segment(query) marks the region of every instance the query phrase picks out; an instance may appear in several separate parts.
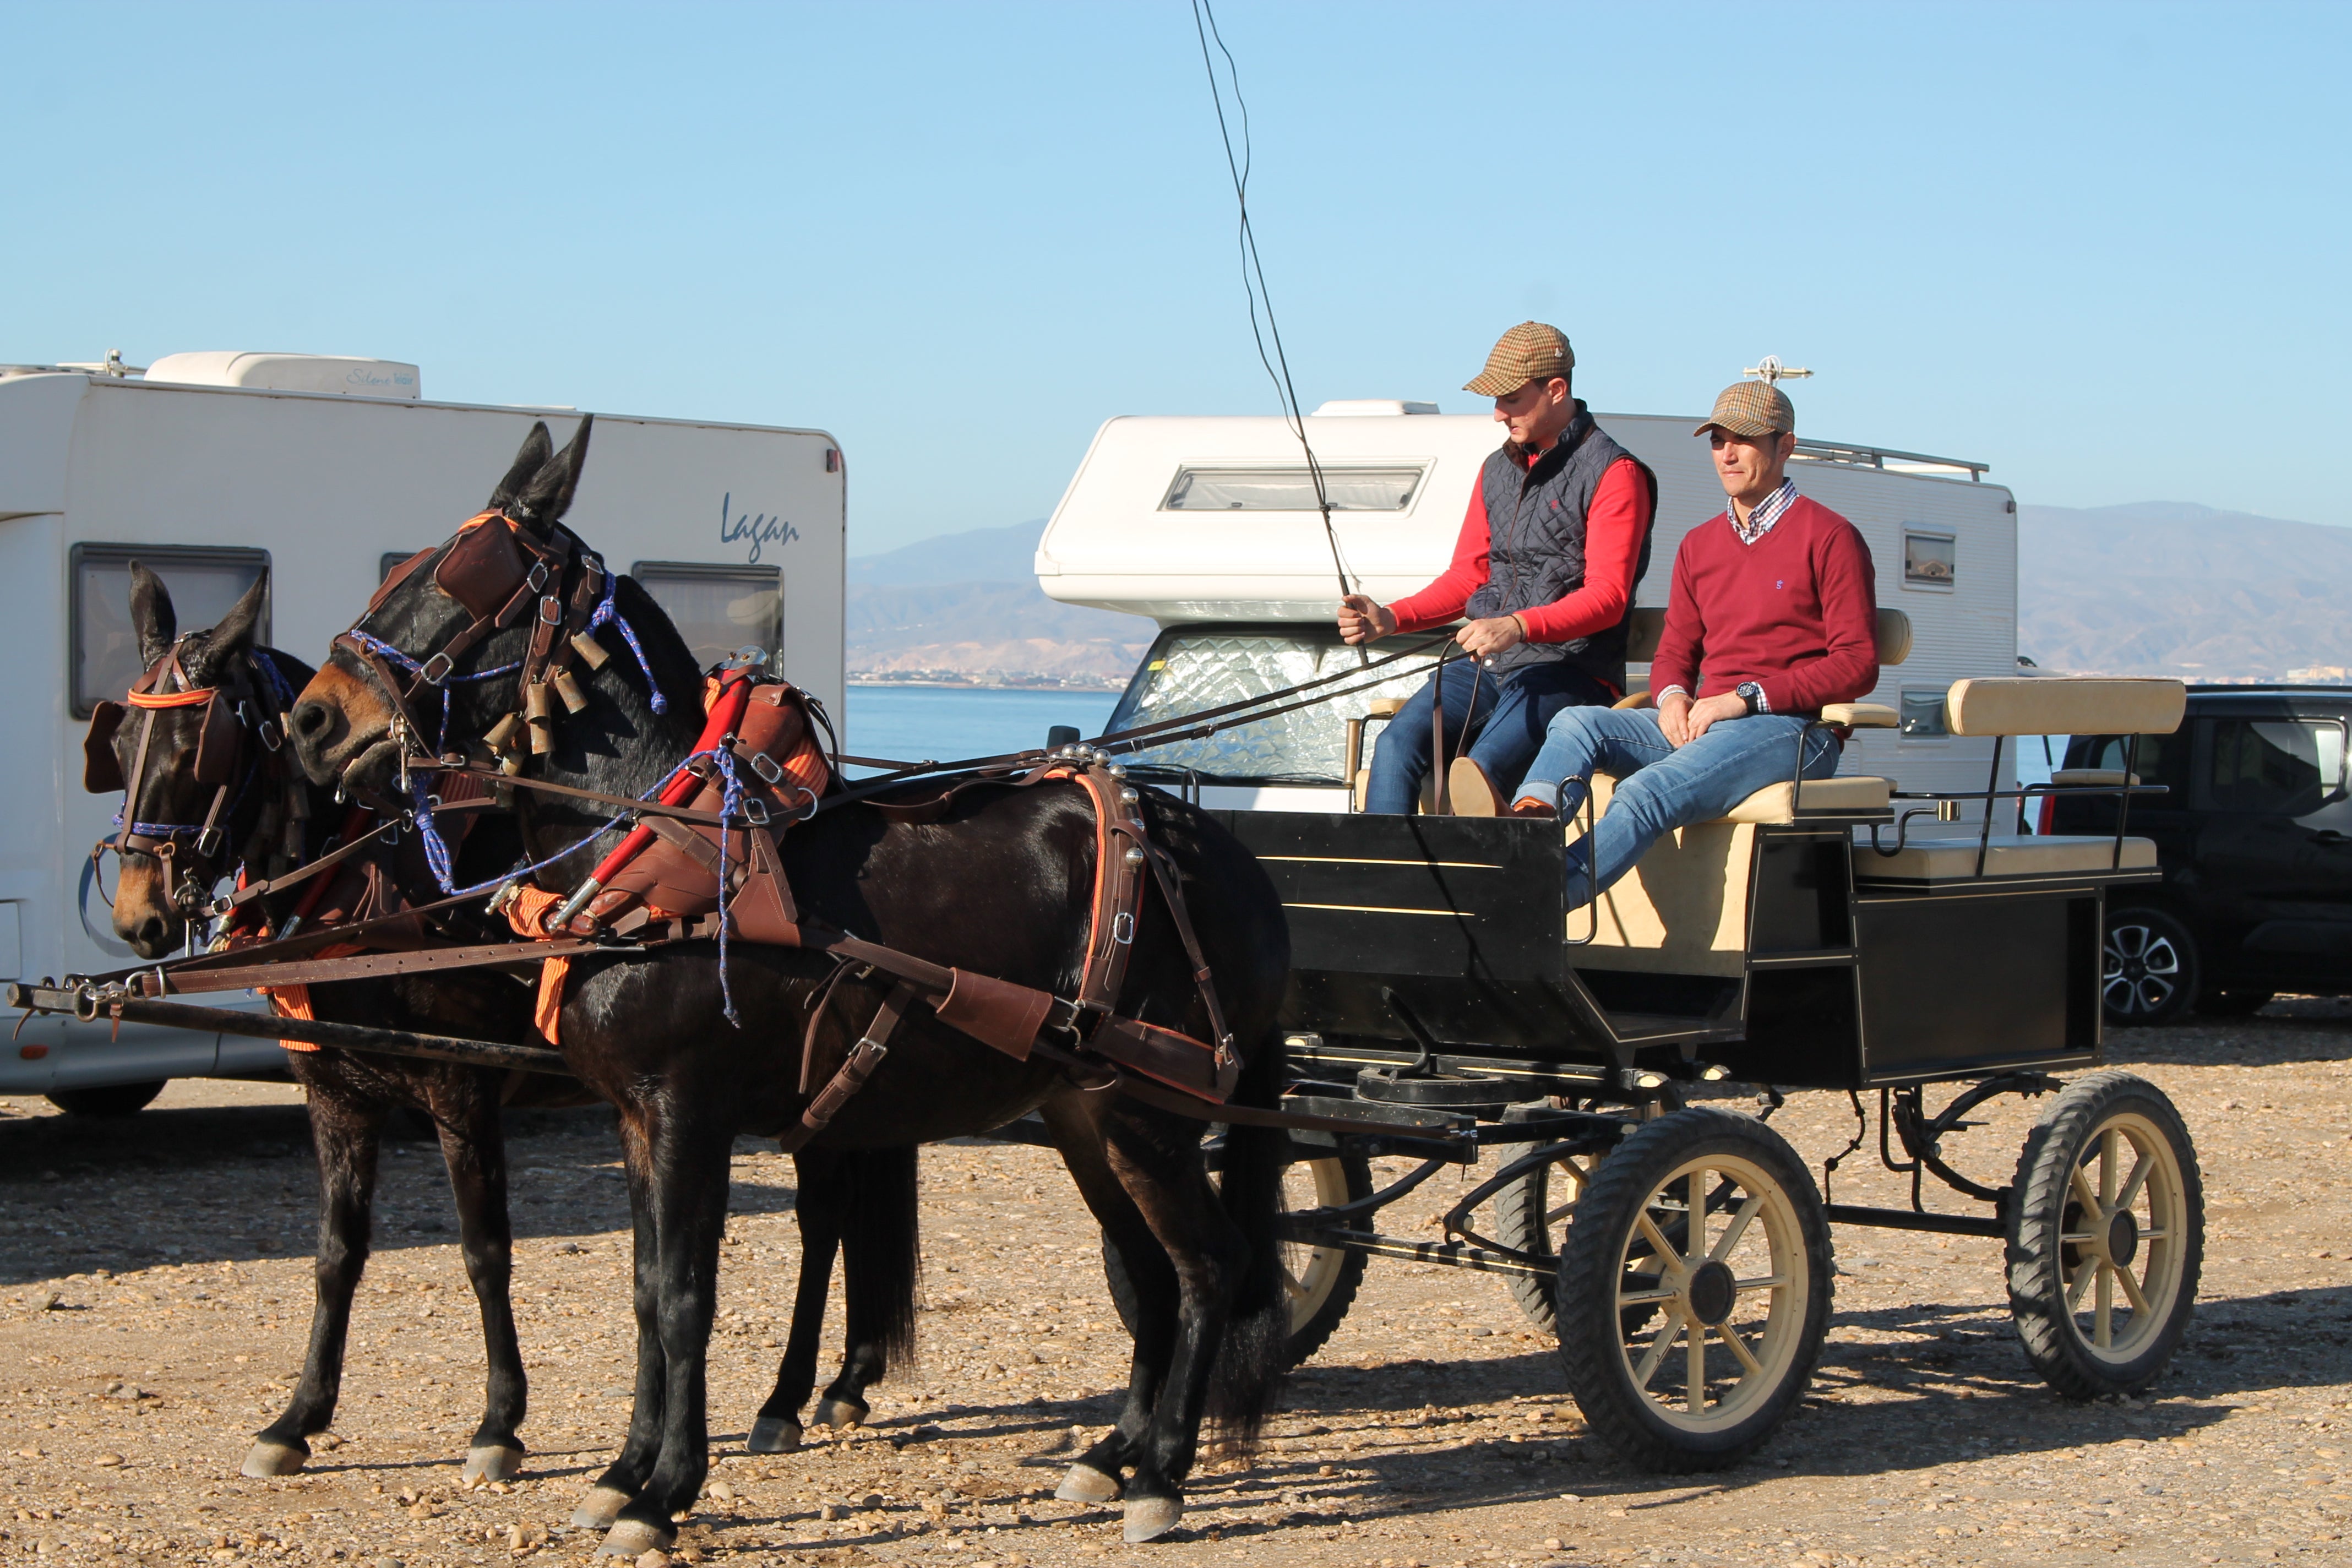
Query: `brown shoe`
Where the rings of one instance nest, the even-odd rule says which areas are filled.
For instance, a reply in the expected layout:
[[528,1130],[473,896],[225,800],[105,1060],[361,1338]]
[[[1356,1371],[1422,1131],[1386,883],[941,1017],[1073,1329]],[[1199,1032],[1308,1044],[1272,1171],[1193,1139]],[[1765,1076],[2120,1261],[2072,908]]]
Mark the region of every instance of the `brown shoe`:
[[1462,816],[1495,817],[1510,814],[1510,805],[1493,783],[1481,765],[1467,756],[1454,758],[1446,774],[1451,815]]

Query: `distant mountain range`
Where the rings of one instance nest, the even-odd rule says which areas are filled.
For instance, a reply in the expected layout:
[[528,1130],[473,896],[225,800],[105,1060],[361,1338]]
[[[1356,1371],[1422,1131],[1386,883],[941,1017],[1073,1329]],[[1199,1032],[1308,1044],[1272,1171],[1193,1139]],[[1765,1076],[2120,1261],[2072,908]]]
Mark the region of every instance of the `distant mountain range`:
[[[2173,501],[2081,510],[2024,505],[2020,513],[2020,650],[2045,668],[2212,680],[2352,679],[2352,528],[2289,521]],[[847,645],[852,679],[1024,685],[1121,686],[1157,629],[1140,617],[1057,604],[1038,589],[1031,565],[1045,523],[1041,521],[946,535],[848,562]]]
[[852,679],[1121,689],[1158,630],[1141,616],[1063,605],[1047,597],[1036,584],[1032,563],[1045,520],[942,536],[847,562],[846,652]]
[[2291,521],[2178,502],[2147,502],[2086,510],[2021,506],[2019,650],[2043,667],[2079,672],[2173,676],[2194,681],[2270,679],[2343,681],[2352,662],[2352,528]]

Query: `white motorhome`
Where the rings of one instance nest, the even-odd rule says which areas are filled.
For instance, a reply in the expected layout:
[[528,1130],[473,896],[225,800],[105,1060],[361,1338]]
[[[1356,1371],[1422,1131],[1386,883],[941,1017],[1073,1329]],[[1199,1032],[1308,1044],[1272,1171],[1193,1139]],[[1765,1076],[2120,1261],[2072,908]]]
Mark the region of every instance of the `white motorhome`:
[[[1196,710],[1358,665],[1361,656],[1338,643],[1332,619],[1340,579],[1297,437],[1279,417],[1116,417],[1103,424],[1042,536],[1034,569],[1050,597],[1153,617],[1162,630],[1115,711],[1111,730]],[[2006,488],[1983,482],[1985,465],[1805,439],[1790,471],[1802,491],[1853,521],[1875,558],[1880,605],[1906,612],[1915,637],[1907,660],[1886,668],[1871,700],[1900,710],[1900,731],[1856,732],[1841,770],[1892,777],[1902,789],[1986,789],[1993,742],[1947,732],[1943,700],[1954,679],[2016,674],[2016,506]],[[1304,422],[1329,494],[1339,557],[1360,590],[1385,602],[1424,586],[1447,565],[1480,467],[1501,437],[1489,416],[1438,416],[1433,405],[1370,400],[1325,405]],[[1140,763],[1193,778],[1206,805],[1292,810],[1346,810],[1347,721],[1364,719],[1374,695],[1409,695],[1426,670],[1398,665],[1395,679],[1340,701],[1142,753]],[[1649,569],[1636,590],[1637,605],[1663,608],[1675,551],[1687,530],[1722,511],[1723,497],[1696,418],[1601,414],[1601,426],[1657,472],[1660,494]],[[1634,666],[1632,686],[1646,685],[1646,667]]]
[[[272,583],[262,639],[316,664],[393,563],[440,540],[479,507],[536,419],[564,442],[580,418],[575,408],[488,406],[425,401],[413,364],[283,353],[174,354],[133,375],[115,366],[0,368],[0,728],[13,742],[0,755],[0,978],[110,971],[131,962],[93,889],[86,921],[76,912],[89,847],[110,833],[119,801],[81,791],[80,742],[92,702],[120,695],[140,668],[127,609],[128,563],[137,558],[170,585],[184,629],[211,625],[268,567]],[[841,711],[845,475],[838,443],[824,432],[600,415],[571,521],[614,567],[637,576],[708,659],[751,644],[779,654],[777,668]],[[0,1057],[0,1092],[52,1094],[71,1108],[137,1100],[87,1092],[186,1076],[257,1074],[278,1069],[278,1048],[269,1042],[158,1030],[35,1019]]]

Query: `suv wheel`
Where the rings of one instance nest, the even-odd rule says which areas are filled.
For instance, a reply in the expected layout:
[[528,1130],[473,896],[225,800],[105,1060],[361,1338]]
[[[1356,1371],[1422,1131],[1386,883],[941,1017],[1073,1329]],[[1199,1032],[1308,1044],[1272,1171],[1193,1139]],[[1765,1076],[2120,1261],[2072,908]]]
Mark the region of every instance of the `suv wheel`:
[[2106,920],[2102,997],[2107,1021],[2117,1026],[2147,1026],[2171,1022],[2194,1003],[2200,990],[2200,965],[2193,938],[2179,920],[2159,910],[2141,909],[2109,910]]

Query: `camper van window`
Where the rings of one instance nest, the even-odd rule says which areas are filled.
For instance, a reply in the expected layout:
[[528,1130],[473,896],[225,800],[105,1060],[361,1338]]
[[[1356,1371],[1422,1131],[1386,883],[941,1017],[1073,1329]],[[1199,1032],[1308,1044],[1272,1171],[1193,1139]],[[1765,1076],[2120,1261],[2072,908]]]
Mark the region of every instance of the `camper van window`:
[[768,651],[771,673],[782,675],[783,602],[781,569],[769,567],[640,561],[630,573],[669,616],[700,666],[707,668],[744,646],[756,646]]
[[[1360,654],[1337,641],[1336,628],[1265,626],[1182,626],[1162,632],[1116,709],[1108,726],[1112,731],[1195,712],[1358,667]],[[1411,658],[1389,667],[1376,687],[1206,737],[1145,749],[1132,758],[1134,769],[1146,777],[1171,778],[1191,769],[1208,783],[1340,784],[1344,777],[1346,720],[1365,717],[1371,699],[1381,696],[1408,697],[1425,681],[1432,658]]]
[[1955,587],[1957,573],[1957,538],[1949,533],[1925,531],[1906,526],[1904,535],[1904,584],[1905,587],[1950,591]]
[[1903,689],[1900,698],[1900,732],[1904,737],[1941,738],[1950,734],[1946,716],[1947,690],[1941,688]]
[[[179,628],[189,631],[213,626],[241,598],[269,563],[268,552],[256,549],[79,543],[72,547],[69,559],[72,711],[77,719],[87,719],[100,700],[119,700],[142,669],[129,609],[130,564],[134,559],[157,574],[171,592]],[[256,639],[267,643],[270,628],[269,606],[266,595]]]
[[[1261,510],[1317,512],[1318,509],[1312,476],[1303,465],[1293,468],[1186,468],[1180,470],[1163,500],[1160,510]],[[1424,467],[1355,468],[1324,467],[1325,491],[1334,510],[1402,511],[1409,510],[1426,471]]]

